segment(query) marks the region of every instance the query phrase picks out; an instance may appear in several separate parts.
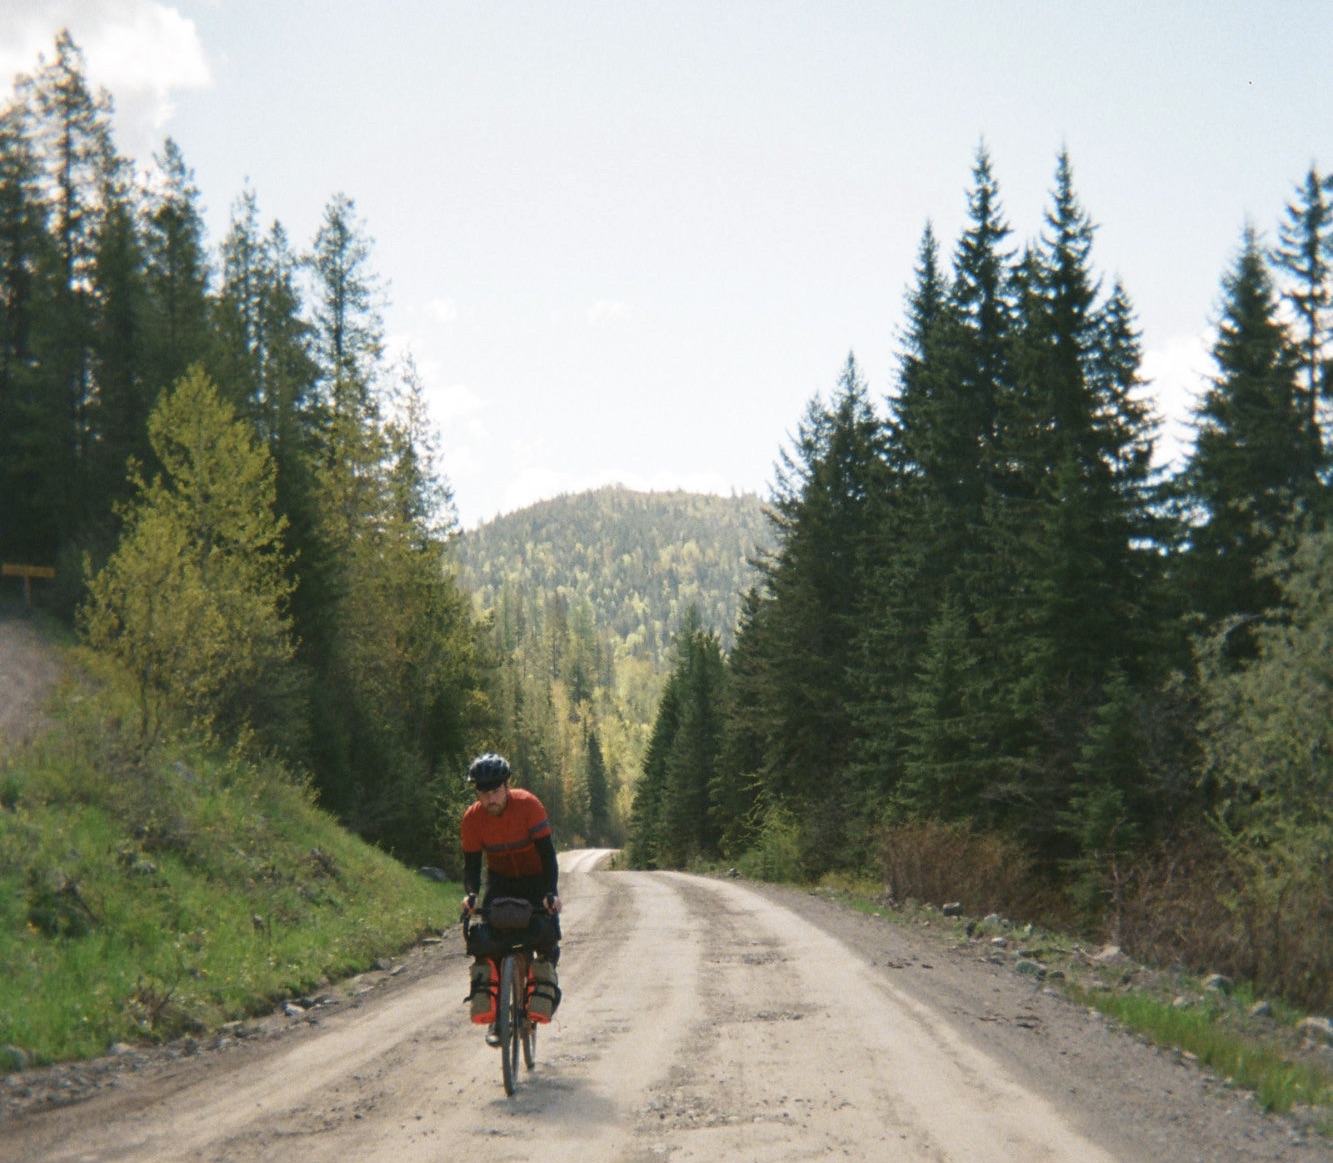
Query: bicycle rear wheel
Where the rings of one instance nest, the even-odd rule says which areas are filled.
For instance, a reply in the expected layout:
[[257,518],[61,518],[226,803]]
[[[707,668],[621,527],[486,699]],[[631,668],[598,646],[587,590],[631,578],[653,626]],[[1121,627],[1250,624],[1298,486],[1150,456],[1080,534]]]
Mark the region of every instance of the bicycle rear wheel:
[[512,1096],[515,1091],[521,1030],[527,1021],[523,1009],[523,993],[526,984],[520,980],[516,956],[511,953],[504,956],[501,966],[496,1030],[499,1037],[502,1062],[502,1078],[506,1095]]

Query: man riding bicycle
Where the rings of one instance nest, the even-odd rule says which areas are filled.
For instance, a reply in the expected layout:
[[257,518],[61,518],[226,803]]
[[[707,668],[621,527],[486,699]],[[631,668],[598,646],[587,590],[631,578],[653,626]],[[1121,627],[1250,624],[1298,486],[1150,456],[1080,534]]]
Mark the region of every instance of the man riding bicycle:
[[[511,766],[501,755],[488,752],[472,760],[465,779],[475,788],[476,800],[465,812],[460,825],[463,856],[464,911],[469,915],[478,912],[478,894],[481,890],[483,857],[486,869],[486,886],[480,909],[484,916],[493,900],[516,897],[534,906],[524,943],[534,950],[532,973],[535,982],[528,1011],[535,1020],[548,1022],[560,1000],[555,967],[559,958],[561,900],[558,894],[558,864],[547,812],[536,794],[510,786]],[[498,1046],[493,1030],[495,1007],[495,960],[504,943],[484,920],[468,929],[467,950],[474,957],[469,998],[473,1022],[491,1025],[486,1041]]]

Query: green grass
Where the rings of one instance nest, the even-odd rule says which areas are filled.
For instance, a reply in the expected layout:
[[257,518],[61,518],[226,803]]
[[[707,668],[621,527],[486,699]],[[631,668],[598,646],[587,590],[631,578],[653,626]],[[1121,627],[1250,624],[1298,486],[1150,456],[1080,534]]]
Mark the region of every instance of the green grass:
[[0,1069],[16,1061],[38,1064],[97,1056],[119,1041],[155,1041],[212,1030],[227,1021],[265,1011],[280,999],[312,992],[452,923],[460,888],[427,880],[347,833],[315,805],[309,792],[278,765],[215,752],[188,742],[167,743],[142,758],[126,745],[101,699],[73,703],[45,741],[0,763]]
[[1181,1007],[1139,991],[1123,992],[1098,988],[1069,987],[1071,994],[1157,1044],[1187,1052],[1233,1086],[1253,1092],[1262,1109],[1286,1113],[1301,1105],[1327,1111],[1327,1118],[1333,1117],[1333,1074],[1316,1066],[1295,1062],[1277,1045],[1227,1028],[1234,1008],[1221,998],[1199,1006]]

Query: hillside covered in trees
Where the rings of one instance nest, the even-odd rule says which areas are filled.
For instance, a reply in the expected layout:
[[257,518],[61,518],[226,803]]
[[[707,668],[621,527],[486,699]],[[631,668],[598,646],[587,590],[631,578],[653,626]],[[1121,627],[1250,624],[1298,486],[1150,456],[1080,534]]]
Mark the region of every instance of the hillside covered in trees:
[[761,503],[753,496],[724,497],[681,492],[643,493],[615,487],[552,499],[498,518],[456,539],[460,581],[489,627],[492,656],[498,670],[495,697],[507,750],[527,783],[539,791],[570,837],[619,844],[652,719],[679,632],[704,626],[728,642],[739,617],[743,592],[759,582],[753,563],[772,527]]
[[[683,640],[660,704],[633,807],[628,852],[640,866],[729,859],[761,872],[806,878],[878,866],[893,892],[908,895],[967,881],[976,887],[971,910],[1041,907],[1163,958],[1233,972],[1309,1006],[1333,1005],[1333,701],[1328,671],[1333,629],[1333,375],[1333,184],[1313,170],[1297,188],[1270,246],[1248,225],[1222,284],[1211,384],[1197,406],[1193,454],[1174,474],[1154,468],[1155,422],[1143,391],[1138,330],[1127,288],[1098,276],[1091,256],[1095,225],[1077,197],[1070,160],[1061,154],[1040,234],[1025,244],[1014,238],[984,149],[975,162],[966,226],[947,259],[929,226],[922,238],[896,382],[877,400],[850,357],[834,392],[812,400],[782,463],[775,544],[730,652],[704,628]],[[1002,852],[987,876],[966,865]]]
[[560,595],[572,608],[587,601],[597,626],[612,634],[618,652],[662,661],[688,609],[694,608],[702,625],[718,632],[725,646],[731,644],[743,593],[758,581],[751,562],[772,534],[760,500],[751,494],[729,497],[681,492],[637,492],[618,486],[547,500],[497,518],[459,537],[457,547],[461,582],[488,608],[495,607],[507,585],[538,602]]

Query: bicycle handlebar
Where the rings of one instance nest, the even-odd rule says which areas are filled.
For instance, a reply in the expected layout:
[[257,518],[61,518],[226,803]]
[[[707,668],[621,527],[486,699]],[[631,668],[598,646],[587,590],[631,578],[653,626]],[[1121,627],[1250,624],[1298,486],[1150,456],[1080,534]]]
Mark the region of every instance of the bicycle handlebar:
[[[467,896],[464,907],[461,911],[459,921],[466,931],[468,920],[480,911],[484,915],[485,909],[478,909],[476,894],[474,893]],[[554,915],[553,908],[556,894],[548,893],[544,896],[541,908],[549,915]]]

